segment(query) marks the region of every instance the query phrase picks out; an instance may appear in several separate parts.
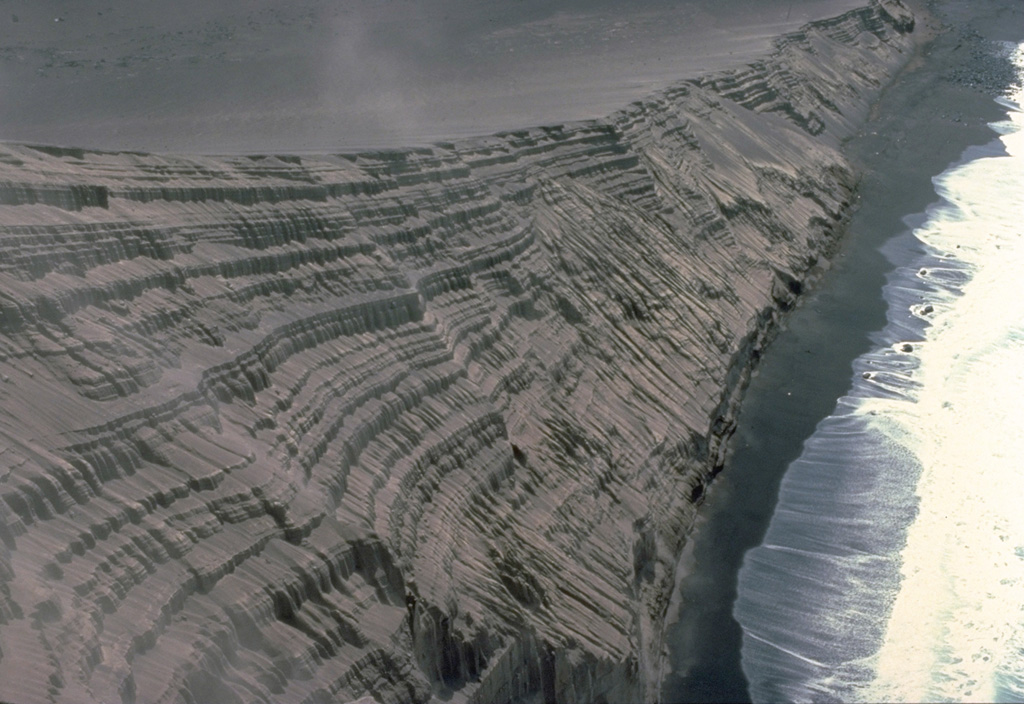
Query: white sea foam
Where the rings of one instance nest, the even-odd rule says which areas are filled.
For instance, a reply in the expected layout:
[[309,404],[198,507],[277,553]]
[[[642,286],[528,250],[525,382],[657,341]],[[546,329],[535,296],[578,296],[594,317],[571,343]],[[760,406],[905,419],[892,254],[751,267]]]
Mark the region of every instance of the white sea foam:
[[[879,348],[855,361],[854,387],[806,443],[803,455],[789,468],[764,545],[748,553],[741,575],[735,614],[744,629],[743,664],[755,700],[992,701],[1024,699],[1024,117],[1024,92],[1006,103],[1009,119],[994,126],[1000,149],[981,150],[934,180],[941,201],[914,232],[926,254],[891,274],[884,294],[890,306],[888,327],[875,338]],[[1024,72],[1023,46],[1014,56]]]

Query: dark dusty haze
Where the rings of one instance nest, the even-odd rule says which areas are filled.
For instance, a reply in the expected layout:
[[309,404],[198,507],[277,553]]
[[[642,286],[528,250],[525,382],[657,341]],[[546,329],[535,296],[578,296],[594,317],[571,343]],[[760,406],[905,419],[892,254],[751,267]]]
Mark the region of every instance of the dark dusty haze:
[[669,82],[743,62],[764,51],[772,37],[816,17],[836,14],[864,0],[324,0],[181,0],[169,3],[146,0],[0,0],[0,139],[93,148],[191,152],[336,151],[372,146],[401,146],[552,122],[601,117]]

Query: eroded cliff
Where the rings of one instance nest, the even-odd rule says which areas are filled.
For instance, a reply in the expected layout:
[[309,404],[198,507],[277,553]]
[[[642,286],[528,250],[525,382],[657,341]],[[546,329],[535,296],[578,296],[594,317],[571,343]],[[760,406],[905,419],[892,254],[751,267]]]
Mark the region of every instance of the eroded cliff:
[[777,320],[834,249],[854,181],[837,144],[864,120],[872,99],[909,55],[913,20],[900,4],[886,0],[781,38],[773,55],[745,69],[679,84],[602,121],[538,128],[413,150],[318,156],[183,157],[0,144],[0,698],[15,702],[65,701],[330,702],[369,696],[378,701],[637,701],[656,698],[665,611],[676,561],[704,489],[720,465],[745,378]]

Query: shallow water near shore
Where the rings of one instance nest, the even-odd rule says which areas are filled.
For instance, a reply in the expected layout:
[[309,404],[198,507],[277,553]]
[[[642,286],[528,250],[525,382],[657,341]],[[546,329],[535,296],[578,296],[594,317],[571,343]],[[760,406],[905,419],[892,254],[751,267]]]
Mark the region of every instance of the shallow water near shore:
[[[1007,100],[1008,120],[992,126],[1001,136],[988,147],[969,150],[963,162],[934,179],[939,201],[909,234],[890,242],[884,251],[895,266],[883,291],[889,307],[885,329],[873,336],[873,349],[854,361],[852,386],[815,430],[783,479],[776,508],[762,545],[747,553],[739,578],[735,616],[742,628],[742,668],[755,701],[855,700],[874,701],[1019,701],[1024,695],[1024,553],[1024,487],[1017,460],[1024,450],[1020,428],[1024,419],[1024,284],[1019,274],[1024,262],[1024,112]],[[1024,50],[1017,48],[1016,63],[1024,66]]]
[[865,175],[859,190],[863,200],[852,220],[843,246],[825,277],[807,294],[757,368],[746,395],[726,468],[710,489],[683,561],[667,634],[669,656],[661,695],[664,702],[750,700],[749,684],[740,662],[742,630],[733,616],[737,574],[746,551],[760,544],[776,505],[780,480],[820,421],[835,411],[836,401],[850,390],[852,361],[878,346],[873,332],[886,327],[888,303],[882,295],[897,247],[911,245],[907,257],[921,255],[920,245],[908,233],[924,222],[926,206],[937,198],[931,179],[961,157],[966,146],[990,143],[994,135],[988,123],[1005,118],[1005,109],[970,84],[948,79],[963,68],[963,45],[976,28],[989,40],[1017,40],[1012,31],[1019,8],[1004,4],[970,8],[970,22],[963,16],[969,9],[953,1],[938,6],[939,21],[968,32],[945,32],[926,48],[923,58],[885,93],[873,120],[862,135],[848,145],[850,155]]

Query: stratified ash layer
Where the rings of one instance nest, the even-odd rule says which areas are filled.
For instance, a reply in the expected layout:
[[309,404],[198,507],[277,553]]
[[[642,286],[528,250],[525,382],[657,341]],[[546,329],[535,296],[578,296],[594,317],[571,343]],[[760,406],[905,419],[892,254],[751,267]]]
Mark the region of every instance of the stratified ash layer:
[[746,375],[777,320],[834,247],[854,179],[836,145],[865,119],[870,102],[910,54],[912,18],[888,0],[783,37],[771,57],[738,71],[682,83],[601,121],[526,130],[423,149],[315,157],[194,158],[1,145],[0,163],[0,699],[13,702],[332,702],[369,696],[381,702],[451,701],[639,701],[657,697],[664,617],[674,566],[705,486],[718,467]]

